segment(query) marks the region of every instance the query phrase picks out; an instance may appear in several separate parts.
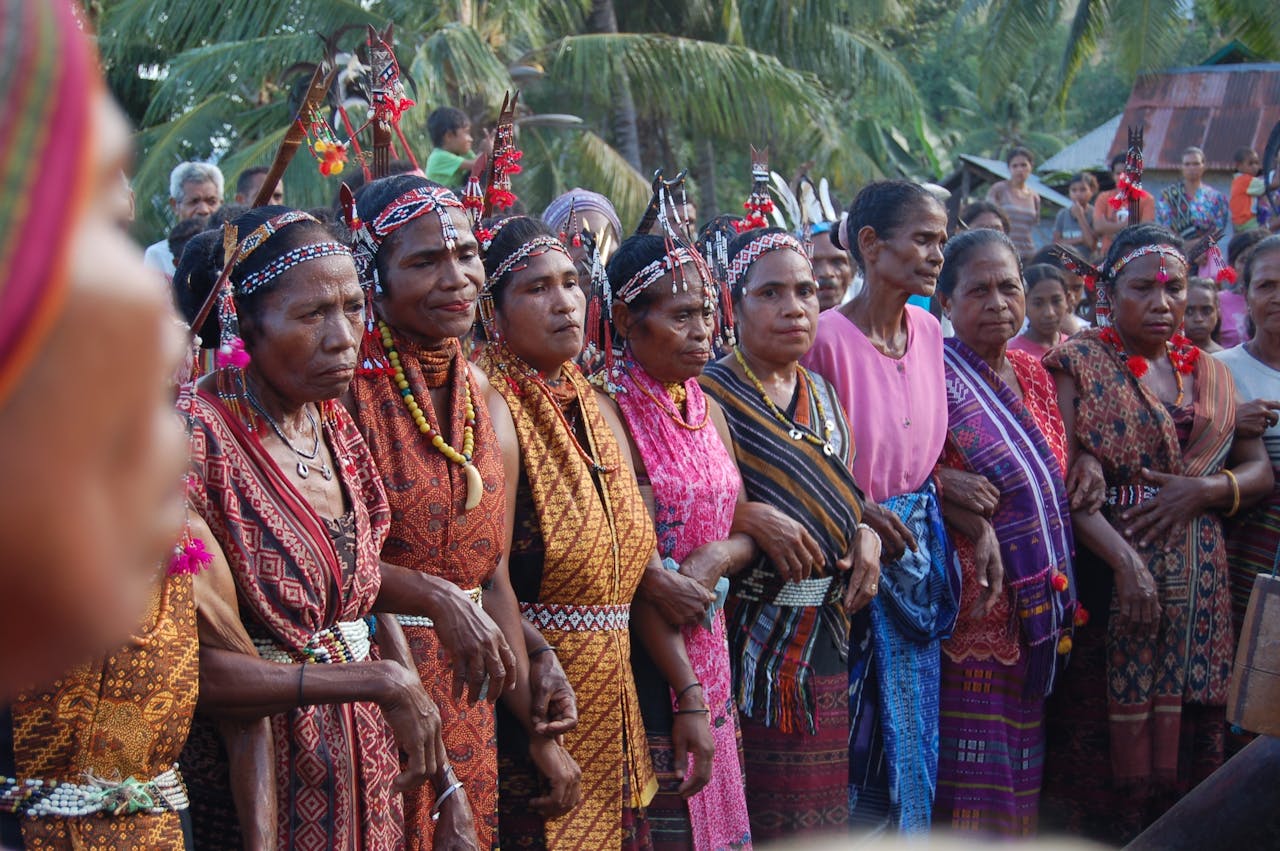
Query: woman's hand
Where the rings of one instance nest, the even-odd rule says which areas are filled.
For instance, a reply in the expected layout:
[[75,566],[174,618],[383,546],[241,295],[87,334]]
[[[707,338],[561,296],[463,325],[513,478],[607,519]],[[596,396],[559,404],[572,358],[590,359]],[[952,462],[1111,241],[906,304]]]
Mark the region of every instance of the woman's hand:
[[981,475],[967,471],[948,467],[940,467],[935,471],[941,486],[944,501],[986,517],[992,516],[1000,500],[1000,493],[993,483]]
[[1237,407],[1235,436],[1244,439],[1249,439],[1261,437],[1266,429],[1280,422],[1280,401],[1259,399],[1247,402],[1238,403]]
[[529,803],[531,809],[548,819],[562,816],[574,808],[581,799],[581,769],[564,748],[552,739],[536,735],[530,738],[529,754],[540,774],[545,778],[550,787],[548,794],[534,798]]
[[714,749],[714,743],[709,724],[709,714],[704,712],[674,715],[672,735],[675,767],[684,769],[683,779],[677,790],[683,798],[688,799],[705,787],[711,778]]
[[1095,456],[1080,449],[1071,464],[1068,473],[1066,484],[1071,511],[1084,510],[1091,514],[1097,512],[1105,502],[1106,490],[1105,477],[1101,463]]
[[969,535],[974,547],[974,556],[978,586],[987,590],[979,596],[970,614],[973,618],[982,617],[991,611],[1003,592],[1003,584],[1004,572],[998,539],[991,524],[986,519],[979,519],[975,522],[979,524],[976,534]]
[[851,551],[836,563],[837,570],[851,572],[843,602],[846,612],[851,614],[865,607],[877,595],[880,572],[880,564],[882,544],[877,534],[870,527],[858,526]]
[[684,560],[680,566],[679,573],[697,581],[704,587],[713,592],[719,579],[724,576],[731,563],[722,541],[711,541],[693,550]]
[[478,838],[475,831],[474,815],[464,788],[458,788],[449,798],[439,805],[439,817],[435,824],[433,836],[433,851],[479,851]]
[[915,538],[899,517],[894,513],[868,500],[863,507],[863,522],[872,527],[882,541],[881,562],[891,563],[899,559],[908,548],[915,552],[918,548]]
[[531,699],[530,713],[535,732],[539,735],[552,738],[560,736],[577,726],[578,720],[575,694],[554,650],[545,650],[529,656],[529,680]]
[[468,701],[474,703],[483,698],[493,703],[503,694],[509,676],[513,676],[516,670],[516,660],[499,627],[485,611],[456,586],[436,600],[436,612],[433,616],[436,634],[450,657],[450,666],[453,672],[453,694],[455,699],[461,698],[465,689],[469,690]]
[[641,585],[642,597],[656,608],[666,622],[674,626],[695,625],[701,622],[715,599],[715,595],[695,579],[661,567],[648,567],[644,573]]
[[743,502],[738,505],[735,512],[734,529],[742,531],[749,535],[777,569],[783,580],[794,582],[809,578],[813,571],[824,564],[824,556],[818,543],[799,522],[770,505],[759,502]]
[[1145,469],[1141,473],[1142,480],[1161,489],[1154,497],[1122,512],[1120,518],[1124,535],[1130,542],[1137,541],[1139,547],[1146,548],[1160,542],[1166,552],[1172,549],[1178,532],[1207,509],[1210,497],[1207,480],[1203,477],[1178,476]]
[[399,747],[407,756],[407,766],[394,781],[393,788],[398,792],[404,792],[418,787],[447,763],[447,756],[441,733],[441,721],[438,709],[427,694],[416,671],[411,671],[398,662],[387,661],[376,663],[383,667],[387,683],[387,694],[378,704]]
[[1118,562],[1113,565],[1118,601],[1118,626],[1123,633],[1138,636],[1155,635],[1159,625],[1161,610],[1155,580],[1147,566],[1131,547],[1126,545],[1118,555]]

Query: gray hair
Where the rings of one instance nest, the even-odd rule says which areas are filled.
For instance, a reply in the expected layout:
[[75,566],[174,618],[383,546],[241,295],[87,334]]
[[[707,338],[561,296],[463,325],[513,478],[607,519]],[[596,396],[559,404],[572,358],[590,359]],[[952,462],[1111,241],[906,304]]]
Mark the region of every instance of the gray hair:
[[210,182],[214,183],[219,197],[224,195],[224,177],[221,171],[216,165],[195,161],[181,163],[171,171],[169,182],[170,199],[180,202],[184,194],[183,187],[188,184]]

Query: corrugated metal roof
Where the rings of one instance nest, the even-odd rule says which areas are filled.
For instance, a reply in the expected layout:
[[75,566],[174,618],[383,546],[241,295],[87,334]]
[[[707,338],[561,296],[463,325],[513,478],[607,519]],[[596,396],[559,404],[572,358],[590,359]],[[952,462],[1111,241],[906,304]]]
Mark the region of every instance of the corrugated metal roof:
[[1038,167],[1036,171],[1043,174],[1064,173],[1072,173],[1090,170],[1107,170],[1109,148],[1122,122],[1123,114],[1119,114],[1065,147]]
[[1211,170],[1233,170],[1232,155],[1237,148],[1249,145],[1261,153],[1273,126],[1280,118],[1280,63],[1268,63],[1189,68],[1144,75],[1135,83],[1108,152],[1108,158],[1123,151],[1127,143],[1127,127],[1142,125],[1145,131],[1144,156],[1147,168],[1177,170],[1180,164],[1182,151],[1188,146],[1199,146],[1205,151],[1207,167]]

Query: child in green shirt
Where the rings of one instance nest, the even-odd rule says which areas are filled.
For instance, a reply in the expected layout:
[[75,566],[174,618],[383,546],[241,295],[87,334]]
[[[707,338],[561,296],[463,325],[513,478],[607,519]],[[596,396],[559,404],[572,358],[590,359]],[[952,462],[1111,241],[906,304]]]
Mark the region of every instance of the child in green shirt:
[[452,107],[442,107],[433,111],[428,118],[428,129],[434,148],[427,159],[425,178],[452,189],[461,185],[478,157],[489,153],[492,148],[492,138],[487,133],[478,153],[471,153],[472,137],[470,120],[462,110]]

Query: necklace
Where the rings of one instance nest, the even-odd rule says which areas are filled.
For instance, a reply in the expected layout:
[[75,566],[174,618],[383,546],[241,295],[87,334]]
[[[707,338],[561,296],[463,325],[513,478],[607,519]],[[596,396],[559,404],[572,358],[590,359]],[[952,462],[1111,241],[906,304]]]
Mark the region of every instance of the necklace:
[[[1175,334],[1166,345],[1166,350],[1174,375],[1177,392],[1173,407],[1180,407],[1184,400],[1184,385],[1183,376],[1193,372],[1201,350],[1182,334]],[[1109,327],[1101,331],[1100,338],[1115,348],[1124,359],[1129,370],[1139,380],[1147,373],[1149,366],[1147,359],[1139,355],[1128,356],[1119,333],[1113,328]]]
[[[304,411],[313,430],[313,446],[309,453],[293,445],[281,428],[265,409],[246,384],[245,393],[250,404],[267,422],[275,433],[299,458],[296,469],[299,476],[304,479],[309,478],[310,468],[307,462],[316,460],[319,454],[320,434],[319,426],[309,407],[304,407]],[[334,473],[326,461],[320,460],[320,472],[325,481],[332,481]]]
[[805,440],[821,447],[825,455],[830,456],[834,454],[834,449],[830,442],[835,423],[826,416],[821,397],[813,386],[806,369],[797,364],[797,379],[806,383],[810,394],[816,405],[819,419],[823,422],[823,434],[821,438],[810,430],[802,427],[786,416],[776,405],[766,391],[762,383],[748,365],[740,347],[734,347],[735,357],[754,386],[766,406],[772,414],[783,426],[787,427],[790,438],[794,440]]
[[476,413],[471,394],[471,388],[464,371],[460,379],[463,383],[464,401],[464,423],[462,449],[458,450],[448,444],[437,427],[429,421],[417,401],[402,365],[400,355],[396,349],[389,327],[380,320],[378,324],[382,344],[386,352],[393,371],[392,379],[419,431],[427,438],[428,442],[449,461],[462,467],[467,483],[465,511],[473,510],[481,501],[484,486],[483,479],[472,461],[474,452]]
[[[518,369],[548,400],[561,425],[568,434],[578,454],[593,473],[612,473],[616,468],[598,462],[579,442],[575,427],[567,420],[555,393],[538,371],[514,354],[505,345],[500,348],[500,354],[495,351],[494,364],[500,371],[507,374],[507,379],[513,389],[522,394],[521,390],[511,374]],[[579,389],[570,376],[566,375],[562,381],[574,388],[575,392]],[[588,430],[590,425],[588,419],[584,424],[584,430]],[[507,356],[516,362],[514,366],[507,361]],[[578,398],[581,407],[580,392]]]
[[[640,378],[633,376],[633,383],[665,414],[679,427],[689,431],[698,431],[704,428],[709,420],[709,408],[704,408],[703,417],[699,423],[693,424],[686,421],[679,408],[679,404],[687,400],[687,392],[683,385],[678,383],[667,386],[666,397],[666,403],[648,389]],[[672,392],[675,388],[679,388],[677,392]],[[674,397],[680,395],[680,400]]]

